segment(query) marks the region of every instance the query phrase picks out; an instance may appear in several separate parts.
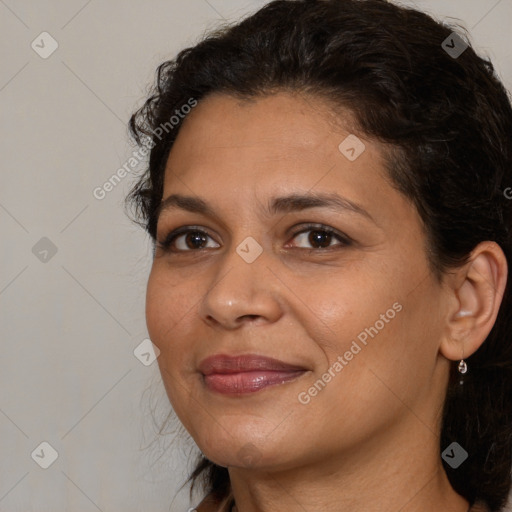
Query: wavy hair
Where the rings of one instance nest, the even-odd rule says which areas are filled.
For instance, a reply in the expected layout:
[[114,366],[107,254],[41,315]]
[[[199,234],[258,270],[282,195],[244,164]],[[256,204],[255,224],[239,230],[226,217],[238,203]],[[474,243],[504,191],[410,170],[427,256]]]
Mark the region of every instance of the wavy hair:
[[[330,105],[351,111],[362,133],[385,143],[391,149],[387,167],[392,184],[414,203],[423,221],[427,235],[429,263],[439,280],[445,272],[467,262],[472,249],[482,241],[493,240],[501,246],[511,268],[512,242],[512,200],[506,198],[503,191],[512,186],[512,110],[509,96],[489,60],[476,54],[464,32],[416,10],[380,0],[276,0],[238,22],[216,30],[159,67],[151,95],[128,123],[136,143],[152,145],[148,165],[126,199],[135,217],[155,241],[157,215],[162,196],[165,164],[184,118],[163,136],[157,129],[193,98],[197,101],[215,92],[248,99],[283,91],[298,91],[328,100]],[[456,470],[443,463],[452,487],[472,504],[482,501],[494,512],[504,507],[511,485],[512,449],[512,299],[509,278],[495,325],[479,350],[467,359],[470,370],[459,392],[456,366],[454,362],[444,404],[440,450],[456,440],[469,454],[469,459]],[[229,471],[201,456],[189,480],[193,486],[201,480],[204,491],[221,500],[230,493]],[[458,57],[449,54],[442,45],[446,39],[452,47],[454,30],[469,45]]]

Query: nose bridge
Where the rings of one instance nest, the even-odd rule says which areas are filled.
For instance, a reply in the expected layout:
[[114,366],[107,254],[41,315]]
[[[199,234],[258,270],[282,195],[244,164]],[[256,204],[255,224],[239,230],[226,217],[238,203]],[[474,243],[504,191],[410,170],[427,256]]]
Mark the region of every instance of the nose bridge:
[[215,280],[205,293],[199,313],[205,318],[214,320],[227,326],[237,326],[242,317],[264,317],[268,319],[275,318],[279,313],[279,306],[275,296],[275,287],[268,281],[276,279],[268,267],[270,261],[259,242],[254,237],[246,237],[222,257]]

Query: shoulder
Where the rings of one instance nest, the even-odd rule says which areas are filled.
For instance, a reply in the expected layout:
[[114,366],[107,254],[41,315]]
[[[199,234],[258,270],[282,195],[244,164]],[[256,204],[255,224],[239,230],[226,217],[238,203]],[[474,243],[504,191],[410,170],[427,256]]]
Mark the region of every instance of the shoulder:
[[196,508],[192,509],[192,512],[216,512],[216,508],[218,508],[218,502],[213,500],[210,496],[206,496]]
[[225,499],[221,501],[217,500],[210,494],[204,498],[201,502],[193,511],[202,512],[229,512],[229,505],[231,501],[231,496],[229,496]]
[[471,507],[470,512],[491,512],[491,511],[484,503],[480,502],[477,502]]

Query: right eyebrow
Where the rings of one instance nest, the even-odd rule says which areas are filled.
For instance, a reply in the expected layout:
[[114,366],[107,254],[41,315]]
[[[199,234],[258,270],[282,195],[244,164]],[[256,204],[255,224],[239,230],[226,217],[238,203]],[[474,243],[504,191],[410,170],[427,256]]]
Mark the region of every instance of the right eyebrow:
[[215,217],[215,213],[211,207],[202,199],[198,197],[181,195],[182,194],[172,194],[161,202],[156,213],[156,218],[163,212],[175,208],[183,209],[192,213],[198,213],[207,216]]

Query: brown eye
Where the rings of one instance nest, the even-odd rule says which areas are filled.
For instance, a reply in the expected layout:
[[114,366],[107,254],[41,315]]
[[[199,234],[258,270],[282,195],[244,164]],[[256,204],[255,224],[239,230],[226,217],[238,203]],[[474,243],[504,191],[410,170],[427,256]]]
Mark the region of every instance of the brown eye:
[[191,231],[174,238],[174,242],[182,236],[184,236],[183,241],[186,247],[190,249],[201,249],[206,244],[206,240],[208,236],[198,231]]
[[204,231],[199,229],[186,228],[174,231],[167,236],[163,242],[159,242],[159,246],[166,251],[175,252],[189,252],[204,249],[208,239],[211,238],[209,234]]
[[[311,226],[306,226],[306,228],[294,234],[294,238],[296,238],[300,235],[299,239],[303,242],[309,243],[312,247],[304,247],[305,249],[318,250],[339,246],[346,246],[350,245],[350,239],[346,236],[336,232],[330,228],[316,225]],[[337,239],[340,243],[331,245],[332,239]],[[309,235],[305,234],[309,233]]]

